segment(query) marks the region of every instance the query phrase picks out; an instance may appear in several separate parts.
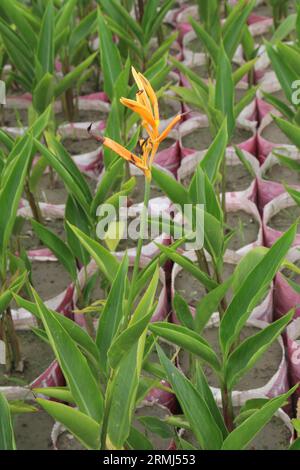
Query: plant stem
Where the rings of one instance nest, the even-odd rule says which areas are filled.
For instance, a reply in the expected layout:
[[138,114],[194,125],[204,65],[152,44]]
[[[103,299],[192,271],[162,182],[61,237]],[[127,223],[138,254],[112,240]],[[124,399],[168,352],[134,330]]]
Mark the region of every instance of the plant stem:
[[30,189],[28,181],[27,181],[24,188],[25,190],[26,196],[28,200],[32,213],[34,218],[37,222],[42,223],[42,217],[39,205],[36,203],[35,198],[33,194]]
[[224,155],[222,162],[221,172],[222,174],[222,183],[221,187],[222,199],[222,208],[224,219],[225,224],[226,222],[227,217],[226,212],[226,155]]
[[150,194],[150,183],[151,181],[147,178],[145,178],[144,199],[142,211],[140,219],[140,236],[138,240],[137,249],[136,255],[134,263],[132,278],[131,284],[128,301],[128,319],[129,321],[130,310],[134,299],[133,298],[134,287],[138,273],[143,243],[143,239],[145,231],[147,220],[148,206]]
[[6,347],[6,371],[9,373],[14,369],[19,371],[22,363],[21,353],[20,350],[19,341],[15,330],[10,308],[9,306],[4,313],[1,320],[1,325],[0,329],[2,337]]
[[224,420],[226,426],[229,432],[231,432],[234,428],[234,416],[233,409],[231,392],[228,390],[226,384],[223,384],[221,388],[222,401],[222,405]]
[[202,249],[196,250],[195,251],[197,258],[198,264],[200,269],[203,271],[210,277],[210,271],[205,254],[203,248]]
[[143,0],[138,0],[138,4],[139,16],[139,22],[141,23],[143,18],[144,12],[144,4]]

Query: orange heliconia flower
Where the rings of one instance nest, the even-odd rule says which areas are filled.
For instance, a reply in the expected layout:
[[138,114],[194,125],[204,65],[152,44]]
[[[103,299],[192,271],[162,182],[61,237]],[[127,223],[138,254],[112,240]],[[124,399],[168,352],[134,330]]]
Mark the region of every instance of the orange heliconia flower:
[[177,115],[160,134],[159,127],[160,123],[158,99],[149,81],[140,73],[138,73],[132,66],[132,73],[138,88],[136,95],[136,100],[127,99],[122,97],[119,101],[124,105],[139,115],[142,121],[142,126],[146,131],[148,135],[147,139],[143,140],[141,156],[137,156],[118,143],[107,137],[98,137],[97,139],[120,156],[142,170],[147,179],[151,179],[151,167],[159,146],[161,142],[165,139],[173,128],[181,119],[183,115]]

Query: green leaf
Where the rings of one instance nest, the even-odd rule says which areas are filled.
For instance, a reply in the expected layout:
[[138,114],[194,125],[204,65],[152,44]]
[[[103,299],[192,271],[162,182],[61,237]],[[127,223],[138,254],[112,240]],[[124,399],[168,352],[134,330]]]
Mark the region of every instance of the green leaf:
[[58,402],[37,398],[36,400],[41,407],[55,420],[64,425],[87,449],[98,450],[100,446],[100,427],[99,423],[84,413],[74,408]]
[[113,255],[98,242],[97,242],[88,236],[78,228],[74,226],[69,223],[68,224],[80,241],[84,247],[95,261],[97,265],[100,270],[107,278],[111,283],[114,280],[119,266],[119,262],[117,260],[114,255]]
[[44,226],[36,221],[32,219],[31,222],[34,231],[40,240],[53,252],[60,262],[66,269],[70,275],[72,280],[75,281],[77,277],[77,272],[76,263],[72,253],[68,246],[55,234],[48,229]]
[[220,302],[224,297],[232,282],[232,277],[229,277],[224,283],[218,286],[205,295],[197,305],[194,323],[195,323],[195,330],[200,334],[208,322],[212,315],[214,313],[218,310]]
[[223,47],[221,47],[219,53],[216,74],[215,101],[215,108],[222,112],[224,118],[227,117],[227,128],[229,141],[230,141],[235,127],[234,108],[234,86],[233,82],[232,75],[231,65],[225,51]]
[[86,59],[78,65],[71,71],[61,79],[59,81],[55,88],[55,97],[57,98],[61,96],[65,91],[74,86],[74,85],[81,76],[91,65],[97,55],[97,52],[96,52],[92,54]]
[[299,127],[291,123],[286,121],[283,119],[273,115],[272,116],[274,120],[277,125],[282,131],[291,141],[299,150],[300,148],[300,142]]
[[294,314],[294,309],[278,320],[264,328],[258,333],[244,340],[229,356],[225,366],[225,379],[228,388],[232,390],[235,385],[248,370],[252,368],[257,361],[269,347],[273,341],[277,338],[287,325],[292,319]]
[[54,68],[54,11],[53,4],[52,0],[47,2],[47,7],[44,14],[42,22],[41,27],[38,43],[37,58],[42,67],[43,75],[48,73],[53,74]]
[[224,354],[227,355],[231,346],[234,342],[241,330],[252,310],[275,275],[286,255],[295,237],[297,224],[294,224],[284,235],[279,238],[256,266],[249,273],[234,296],[223,317],[220,326],[220,343]]
[[[75,343],[79,346],[80,350],[84,352],[88,359],[90,359],[97,368],[100,369],[100,358],[97,346],[93,340],[85,330],[75,322],[67,317],[56,312],[51,309],[51,312],[55,319],[60,323],[62,328],[66,331]],[[23,308],[27,310],[33,314],[37,319],[41,318],[37,304],[24,299],[18,295],[14,294],[15,301],[17,302],[18,306]]]
[[213,38],[208,32],[206,32],[204,28],[192,18],[189,18],[189,21],[193,28],[196,34],[201,42],[205,47],[210,56],[213,61],[215,66],[217,66],[218,62],[219,54],[219,47],[218,45]]
[[72,395],[67,387],[44,387],[40,388],[34,388],[33,391],[36,394],[41,394],[46,396],[50,398],[53,398],[60,401],[71,403],[75,403],[74,399]]
[[279,51],[273,46],[269,43],[266,43],[266,50],[271,61],[274,70],[285,94],[289,101],[292,102],[292,95],[293,91],[292,87],[292,83],[298,79],[298,74],[290,67],[289,63],[285,60],[285,56],[279,53]]
[[33,294],[38,308],[39,314],[44,326],[52,348],[60,365],[65,377],[72,395],[80,411],[86,414],[98,422],[102,419],[103,411],[103,399],[99,384],[96,381],[88,364],[86,359],[68,333],[52,312],[45,306],[35,291],[33,289]]
[[117,47],[112,40],[112,36],[100,9],[98,9],[98,27],[100,43],[101,61],[101,68],[103,73],[104,83],[104,90],[109,97],[112,102],[114,95],[114,84],[121,72],[122,68],[122,64],[119,52]]
[[176,314],[176,316],[182,325],[192,330],[194,329],[194,320],[192,314],[188,305],[184,298],[177,292],[176,291],[173,300],[173,307]]
[[31,136],[27,136],[22,139],[22,146],[19,151],[19,152],[6,168],[5,172],[2,176],[3,181],[0,190],[0,205],[1,209],[0,228],[0,255],[2,258],[2,264],[4,261],[3,257],[5,254],[13,228],[20,200],[23,190],[26,176],[31,155],[32,145],[32,140]]
[[90,257],[86,249],[82,245],[74,233],[71,229],[69,225],[70,224],[74,225],[87,235],[91,234],[90,233],[89,222],[85,213],[81,207],[74,198],[70,195],[67,201],[65,211],[65,229],[67,237],[67,242],[75,257],[85,266],[89,263]]
[[12,422],[8,403],[4,395],[0,392],[0,450],[16,450],[16,447],[14,435]]
[[38,141],[35,139],[34,141],[35,145],[38,150],[47,160],[52,167],[53,167],[60,177],[68,190],[80,204],[88,215],[89,211],[89,202],[84,194],[83,189],[78,183],[73,174],[70,174],[69,170],[70,169],[66,167],[64,162],[60,159],[58,154],[54,154]]
[[107,353],[118,330],[124,314],[124,304],[128,267],[128,256],[125,255],[113,281],[110,291],[106,300],[104,308],[99,320],[97,331],[96,343],[99,349],[101,360],[101,365],[106,374],[107,370]]
[[157,346],[158,353],[160,361],[166,372],[168,381],[170,382],[183,411],[198,442],[203,450],[217,450],[221,448],[223,440],[221,432],[208,407],[203,398],[194,386],[172,363],[166,356],[160,347]]
[[285,18],[275,31],[270,41],[272,44],[276,44],[278,41],[282,41],[284,39],[295,29],[296,25],[297,14],[291,14]]
[[167,52],[168,52],[174,42],[177,38],[178,34],[176,31],[168,37],[152,55],[150,59],[148,60],[147,67],[151,67],[153,65],[159,60],[160,60],[163,55]]
[[174,262],[180,265],[183,269],[187,271],[202,283],[209,290],[213,289],[217,287],[217,283],[212,279],[208,277],[206,273],[202,272],[193,262],[170,247],[156,243],[162,253],[166,254],[166,256]]
[[150,441],[145,435],[134,427],[132,426],[130,430],[130,433],[127,440],[127,444],[130,449],[135,450],[153,450],[153,446]]
[[212,184],[216,181],[221,163],[225,153],[226,147],[228,142],[227,125],[227,120],[225,119],[212,143],[200,163],[201,168],[204,170]]
[[150,331],[172,343],[197,356],[212,366],[215,371],[220,372],[221,368],[218,358],[213,350],[207,342],[197,333],[183,326],[164,322],[156,322],[148,326]]
[[244,30],[244,26],[249,15],[253,9],[256,3],[255,0],[243,0],[238,3],[236,7],[232,9],[225,22],[223,26],[223,40],[224,48],[229,59],[232,60],[235,52],[241,40]]
[[78,0],[66,0],[61,8],[59,12],[58,19],[56,19],[55,26],[55,33],[56,35],[61,31],[68,27],[72,16],[73,11],[78,2],[76,1]]
[[158,268],[156,271],[145,293],[140,301],[129,322],[128,326],[114,341],[108,351],[108,357],[110,365],[114,370],[120,362],[123,356],[125,356],[137,342],[145,330],[153,314],[153,304],[158,283],[159,273]]
[[297,384],[285,394],[284,394],[272,399],[258,410],[231,432],[225,440],[222,446],[222,450],[240,450],[246,448],[248,445],[259,432],[271,419],[275,412],[285,404],[287,400],[294,392],[298,386]]
[[202,397],[206,403],[213,417],[221,432],[224,440],[228,434],[228,431],[224,423],[224,420],[219,407],[216,402],[210,387],[204,374],[201,365],[198,360],[195,365],[195,386]]
[[52,101],[54,96],[54,79],[53,75],[47,72],[41,79],[33,91],[33,105],[35,110],[40,114],[47,108]]

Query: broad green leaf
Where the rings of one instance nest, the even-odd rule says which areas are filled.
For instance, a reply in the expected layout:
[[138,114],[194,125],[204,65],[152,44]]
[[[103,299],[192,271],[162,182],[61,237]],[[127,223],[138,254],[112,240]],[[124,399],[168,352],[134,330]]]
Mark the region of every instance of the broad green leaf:
[[263,293],[275,275],[293,242],[296,232],[297,224],[294,224],[285,234],[278,239],[258,264],[250,272],[234,296],[223,317],[220,326],[220,343],[224,354],[227,355],[231,346],[240,332],[248,317]]
[[59,422],[65,426],[68,430],[72,434],[88,449],[94,450],[98,450],[100,446],[100,426],[98,422],[86,414],[74,408],[58,402],[37,398],[36,400],[38,403],[54,420]]
[[115,369],[120,362],[123,356],[125,356],[136,343],[144,332],[153,314],[153,304],[158,282],[159,271],[157,269],[146,291],[135,310],[130,320],[127,328],[117,337],[108,350],[108,359],[111,367]]
[[207,32],[206,32],[204,28],[192,18],[190,18],[189,21],[199,39],[205,47],[211,58],[217,67],[219,55],[219,47],[214,40],[211,35]]
[[72,395],[67,387],[43,387],[41,388],[34,388],[33,391],[36,394],[41,394],[50,398],[52,398],[56,399],[60,401],[71,403],[71,404],[75,403],[74,399]]
[[101,68],[103,73],[104,81],[104,90],[112,101],[114,94],[114,84],[121,72],[122,68],[122,64],[119,52],[117,47],[113,41],[112,36],[100,9],[98,9],[98,27],[100,44],[101,60]]
[[199,361],[197,361],[195,365],[195,386],[200,394],[203,398],[207,405],[215,421],[219,428],[222,433],[224,440],[228,434],[227,428],[224,423],[224,420],[219,407],[216,402],[210,387],[209,386],[206,378]]
[[187,271],[197,279],[209,290],[213,289],[217,287],[217,283],[212,279],[208,277],[206,273],[202,272],[193,262],[183,255],[177,252],[173,249],[164,245],[157,244],[162,253],[163,253],[170,259],[174,262],[180,265],[183,269]]
[[85,266],[89,263],[90,257],[86,249],[82,245],[68,224],[71,224],[79,228],[83,232],[87,235],[91,235],[90,234],[89,222],[85,213],[81,207],[74,198],[70,195],[67,201],[65,211],[65,225],[64,225],[66,233],[68,245],[72,251],[74,256]]
[[46,246],[53,252],[60,262],[66,269],[70,275],[73,281],[77,278],[77,272],[76,263],[72,253],[68,246],[54,233],[41,224],[34,220],[30,220],[35,233],[42,242]]
[[61,96],[64,92],[73,86],[78,81],[81,76],[91,65],[97,55],[97,52],[96,52],[92,54],[86,59],[78,65],[61,79],[59,81],[55,88],[55,97],[57,98]]
[[39,37],[38,41],[37,58],[42,67],[43,75],[48,73],[53,74],[54,68],[54,9],[52,0],[49,0],[43,18]]
[[199,392],[194,386],[172,363],[163,352],[161,348],[157,346],[158,353],[160,361],[166,372],[167,378],[175,392],[177,398],[195,436],[200,445],[203,450],[217,450],[221,448],[223,440],[221,432],[215,420],[214,419],[208,406]]
[[186,301],[178,292],[175,292],[173,300],[173,306],[176,316],[181,324],[187,328],[191,329],[192,331],[194,328],[194,320],[191,312],[187,302]]
[[212,366],[215,371],[219,372],[221,368],[218,358],[209,344],[196,332],[180,325],[163,322],[156,322],[148,326],[150,331],[172,343],[197,356]]
[[265,425],[269,422],[276,411],[286,404],[287,400],[294,392],[299,385],[296,385],[286,393],[270,400],[267,404],[254,413],[240,425],[231,432],[225,440],[222,446],[222,450],[241,450],[246,448],[247,446]]
[[88,364],[86,359],[66,330],[51,311],[45,306],[35,291],[33,289],[33,294],[38,308],[39,314],[44,326],[54,352],[63,372],[69,387],[71,393],[80,411],[100,423],[103,415],[103,409],[104,403],[100,386],[96,381]]
[[277,117],[273,115],[274,120],[277,125],[282,131],[291,141],[299,150],[300,148],[300,142],[299,127],[281,118]]
[[128,268],[128,257],[125,255],[119,267],[105,303],[105,305],[99,320],[97,331],[96,343],[99,349],[101,360],[101,365],[106,374],[107,370],[107,353],[117,332],[124,315],[124,306],[125,292]]
[[219,51],[216,73],[215,101],[215,108],[222,112],[224,118],[227,117],[227,124],[228,138],[230,142],[235,127],[234,108],[234,86],[233,82],[232,75],[231,65],[223,47],[221,47]]
[[224,157],[225,152],[228,141],[227,127],[227,123],[226,119],[225,119],[217,134],[201,162],[200,163],[201,168],[205,171],[209,179],[213,183],[215,183],[219,170],[222,160]]
[[214,313],[218,310],[220,303],[224,297],[232,282],[232,277],[230,277],[222,284],[216,287],[204,296],[197,305],[196,310],[194,324],[195,322],[195,330],[200,334],[208,322],[212,315]]
[[0,392],[0,450],[16,450],[16,447],[12,422],[8,403],[4,395]]
[[244,26],[246,22],[248,17],[255,5],[255,0],[243,0],[238,3],[236,7],[232,9],[224,24],[223,29],[223,40],[224,48],[229,59],[232,60],[235,52],[241,40],[244,30]]
[[23,140],[22,138],[23,145],[18,153],[10,164],[5,173],[0,190],[0,205],[1,209],[0,228],[0,255],[2,258],[2,263],[4,262],[3,258],[12,232],[19,203],[23,191],[25,180],[27,174],[29,162],[31,156],[32,144],[32,138],[28,136]]
[[84,247],[95,261],[97,265],[100,270],[107,278],[111,283],[114,279],[119,266],[119,263],[114,255],[113,255],[98,242],[94,240],[88,236],[77,227],[74,226],[69,223],[69,225]]
[[293,309],[292,311],[278,320],[264,328],[258,333],[244,340],[229,356],[225,366],[225,378],[228,388],[232,390],[233,388],[247,371],[252,368],[257,361],[269,347],[273,341],[277,338],[291,320],[292,320],[294,313]]

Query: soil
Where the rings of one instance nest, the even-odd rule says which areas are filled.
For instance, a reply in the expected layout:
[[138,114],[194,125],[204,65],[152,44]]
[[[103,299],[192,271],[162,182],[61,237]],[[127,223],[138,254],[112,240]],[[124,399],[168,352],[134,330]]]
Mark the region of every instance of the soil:
[[62,181],[57,178],[52,184],[50,173],[43,175],[40,180],[37,191],[37,197],[36,195],[37,200],[41,202],[45,202],[53,204],[65,204],[68,197],[68,194]]
[[263,176],[267,179],[272,181],[288,183],[286,184],[290,185],[300,185],[300,172],[291,169],[279,164],[275,164],[267,170],[266,174]]
[[65,268],[59,262],[45,261],[41,262],[37,261],[31,261],[32,271],[32,282],[35,289],[44,301],[56,296],[65,290],[71,282],[71,280]]
[[174,144],[176,141],[170,138],[167,138],[162,141],[163,142],[159,145],[159,149],[158,152],[162,152],[161,151],[169,148],[174,145]]
[[17,450],[52,450],[51,431],[55,421],[44,411],[40,411],[35,413],[17,415],[14,419],[14,428],[16,443]]
[[[248,189],[253,180],[252,176],[242,164],[236,165],[226,165],[226,176],[227,174],[226,183],[226,192],[243,191]],[[181,181],[184,186],[188,187],[194,174],[194,171],[192,174],[185,178]]]
[[98,142],[92,138],[82,139],[74,137],[74,138],[69,137],[64,139],[63,139],[62,143],[68,152],[72,155],[77,155],[92,152],[98,149],[99,149],[100,152],[100,146],[99,142]]
[[165,450],[169,447],[171,439],[169,438],[163,438],[145,428],[143,424],[138,420],[139,417],[143,417],[147,416],[156,417],[162,420],[171,414],[169,413],[167,408],[153,404],[155,405],[144,406],[136,410],[135,415],[136,417],[133,422],[133,426],[145,435],[149,439],[152,444],[154,449],[159,450]]
[[[243,391],[262,387],[268,383],[268,382],[278,370],[282,357],[282,351],[279,343],[275,340],[259,360],[241,379],[235,386],[234,389]],[[216,353],[220,356],[219,340],[218,339],[219,329],[216,327],[205,328],[203,333],[203,337],[211,346]],[[209,384],[211,386],[219,388],[220,384],[212,369],[207,365],[203,363],[203,369]],[[179,352],[179,362],[181,367],[185,374],[187,374],[189,369],[189,354],[183,351]],[[245,326],[240,335],[240,342],[262,330],[252,326]]]
[[246,168],[241,163],[236,165],[226,165],[226,191],[230,192],[247,190],[245,189],[249,188],[249,187],[253,180],[252,176]]
[[[183,147],[190,148],[200,151],[201,150],[205,150],[209,147],[212,142],[212,138],[208,128],[199,128],[187,135],[182,138],[182,143]],[[249,139],[253,135],[250,131],[240,128],[236,128],[235,132],[232,139],[231,143],[236,145]]]
[[227,212],[227,224],[230,229],[236,230],[236,232],[229,241],[228,248],[232,250],[236,250],[253,242],[257,239],[259,228],[257,221],[253,217],[253,216],[243,211],[237,211],[235,212]]
[[[22,127],[28,125],[28,109],[4,108],[4,121],[3,125],[9,127]],[[107,113],[99,111],[93,110],[78,110],[75,115],[74,122],[94,122],[107,119]],[[67,118],[65,117],[64,113],[60,112],[55,114],[56,124],[59,125],[68,122]]]
[[[24,248],[27,250],[31,250],[45,247],[36,235],[29,220],[25,220],[20,237],[22,246]],[[60,219],[44,219],[43,223],[45,227],[53,232],[62,239],[65,239],[64,221]]]
[[174,99],[171,99],[166,96],[166,97],[161,98],[159,101],[159,105],[160,119],[169,119],[177,114],[181,112],[181,105],[179,101]]
[[[281,210],[270,219],[268,223],[268,226],[276,230],[278,230],[284,232],[291,226],[300,215],[300,207],[298,206],[292,206]],[[300,228],[298,224],[297,233],[300,233]]]
[[[181,270],[176,277],[175,282],[175,290],[187,301],[190,306],[196,307],[197,303],[206,295],[206,291],[203,285],[195,278],[189,273],[183,270]],[[233,272],[235,268],[235,264],[224,263],[223,274],[223,280],[227,279]],[[209,267],[212,272],[212,267],[209,262]]]
[[24,359],[24,369],[23,373],[15,372],[10,376],[5,375],[5,371],[4,366],[0,366],[0,386],[19,385],[25,386],[29,384],[41,374],[50,364],[53,361],[54,357],[53,353],[49,345],[36,336],[32,331],[18,331],[17,334],[19,339],[21,352]]
[[204,49],[203,44],[198,38],[194,38],[194,39],[188,42],[185,47],[186,47],[186,49],[190,50],[195,53],[200,53],[204,52]]
[[71,434],[67,431],[64,431],[58,438],[57,442],[57,446],[58,450],[86,450],[86,448]]
[[286,145],[290,145],[292,144],[290,140],[288,138],[279,128],[276,124],[275,122],[271,122],[270,124],[263,129],[261,136],[265,139],[276,144]]

